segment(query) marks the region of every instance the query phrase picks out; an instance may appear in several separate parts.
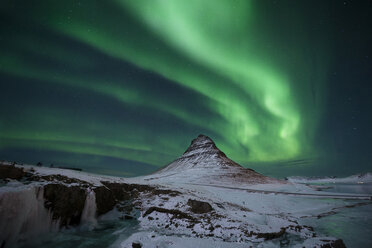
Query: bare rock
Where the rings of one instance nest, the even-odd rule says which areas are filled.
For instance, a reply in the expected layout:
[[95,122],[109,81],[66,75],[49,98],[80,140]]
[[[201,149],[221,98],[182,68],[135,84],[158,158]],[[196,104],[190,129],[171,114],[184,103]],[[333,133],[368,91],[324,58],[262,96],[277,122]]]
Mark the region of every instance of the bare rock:
[[14,166],[8,165],[0,165],[0,179],[7,179],[5,178],[19,180],[25,176],[26,174],[23,169],[24,168],[19,168]]
[[140,248],[143,246],[139,243],[135,242],[132,243],[132,248]]
[[212,207],[209,203],[201,201],[189,199],[187,204],[192,208],[190,210],[195,213],[200,214],[210,212],[214,209]]
[[106,213],[112,210],[116,204],[117,203],[114,193],[109,189],[105,187],[101,186],[101,187],[94,188],[94,191],[96,195],[96,199],[97,213],[98,216]]
[[266,240],[270,240],[281,237],[281,236],[285,234],[286,229],[284,228],[280,228],[282,229],[278,232],[264,233],[258,233],[256,234],[257,238],[264,238]]
[[192,216],[188,215],[188,214],[176,209],[168,209],[157,207],[150,207],[143,215],[143,217],[145,217],[155,211],[163,213],[173,214],[174,218],[180,219],[184,219],[195,220]]
[[53,214],[53,219],[56,220],[60,219],[60,226],[74,225],[78,225],[80,222],[81,215],[84,208],[86,197],[86,191],[78,186],[73,186],[69,187],[64,185],[58,184],[49,184],[44,186],[44,191],[45,207],[51,210]]
[[346,248],[346,247],[342,239],[339,239],[335,240],[322,240],[325,241],[329,242],[329,243],[322,245],[321,248]]
[[106,182],[102,181],[101,183],[109,189],[112,193],[116,201],[126,201],[132,199],[132,195],[131,193],[133,189],[133,188],[131,185],[127,184],[114,183]]

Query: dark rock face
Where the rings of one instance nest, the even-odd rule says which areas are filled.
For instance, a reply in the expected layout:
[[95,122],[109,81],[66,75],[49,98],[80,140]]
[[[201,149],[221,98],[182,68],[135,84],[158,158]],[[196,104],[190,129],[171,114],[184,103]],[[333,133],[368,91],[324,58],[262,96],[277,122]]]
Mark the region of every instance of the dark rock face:
[[134,241],[132,244],[132,248],[140,248],[143,246],[139,243],[134,243]]
[[117,202],[114,195],[112,191],[105,187],[98,187],[94,189],[94,191],[96,195],[96,199],[97,213],[98,216],[104,214],[113,209]]
[[201,201],[200,201],[189,199],[187,204],[192,208],[190,209],[192,212],[200,214],[210,212],[214,209],[212,207],[209,203]]
[[127,202],[127,206],[123,207],[118,205],[118,210],[122,212],[129,213],[133,209],[133,205],[129,202],[134,199],[134,187],[128,184],[124,184],[105,182],[100,182],[105,185],[94,189],[96,196],[97,214],[98,216],[106,213],[114,208],[118,204],[123,202]]
[[18,168],[14,166],[8,165],[0,165],[0,179],[7,179],[5,178],[19,180],[23,178],[26,174],[23,169],[24,168]]
[[131,193],[133,189],[134,188],[130,186],[132,185],[127,184],[113,183],[106,182],[102,182],[100,183],[104,184],[107,189],[111,191],[113,198],[114,196],[115,201],[126,201],[131,199]]
[[118,206],[118,210],[124,212],[130,212],[134,207],[131,202],[138,197],[140,192],[148,193],[154,195],[163,195],[176,196],[182,193],[175,191],[163,189],[159,189],[146,185],[129,184],[121,183],[116,183],[106,182],[102,181],[103,186],[95,188],[94,189],[96,195],[97,213],[98,216],[108,212],[114,208],[118,203],[127,202],[126,206],[122,207]]
[[180,219],[188,219],[193,221],[195,220],[194,217],[193,217],[188,214],[176,209],[168,209],[157,207],[150,207],[143,215],[143,217],[145,217],[155,211],[157,212],[170,214],[174,215],[175,218]]
[[58,184],[49,184],[44,186],[44,191],[45,207],[53,212],[53,220],[60,220],[60,226],[74,225],[78,225],[80,222],[81,215],[84,208],[86,197],[86,191],[78,186],[74,186],[68,187],[64,185]]
[[286,229],[284,228],[280,228],[282,229],[278,232],[264,233],[253,233],[252,231],[251,235],[253,234],[257,236],[257,238],[264,238],[266,240],[270,240],[281,237],[285,233]]

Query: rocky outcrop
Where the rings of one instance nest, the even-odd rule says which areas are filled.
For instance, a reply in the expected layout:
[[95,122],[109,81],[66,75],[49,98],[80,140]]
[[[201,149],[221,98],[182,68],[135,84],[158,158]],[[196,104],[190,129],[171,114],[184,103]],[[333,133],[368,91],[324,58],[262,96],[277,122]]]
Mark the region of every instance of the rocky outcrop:
[[97,214],[98,216],[106,213],[113,209],[117,203],[117,201],[112,191],[106,187],[102,186],[93,189],[96,195]]
[[255,234],[257,238],[264,238],[266,240],[270,240],[281,237],[282,236],[285,234],[286,230],[285,228],[281,228],[279,232],[275,232],[261,233],[257,233],[251,232],[251,237],[253,233],[254,236]]
[[88,187],[93,185],[87,182],[74,178],[69,178],[69,177],[57,174],[51,175],[40,175],[32,174],[26,179],[29,181],[51,182],[56,181],[66,184],[77,184],[82,185],[80,186],[86,188]]
[[201,201],[189,199],[187,203],[190,207],[190,211],[192,211],[194,213],[201,214],[211,212],[213,209],[211,205],[209,203]]
[[81,215],[83,211],[86,197],[86,191],[78,186],[67,186],[60,184],[48,184],[44,186],[44,191],[45,207],[52,211],[54,221],[55,220],[59,220],[61,226],[73,225],[77,225],[80,223]]
[[118,210],[124,212],[129,212],[134,207],[130,202],[138,198],[141,192],[150,195],[161,195],[176,196],[181,194],[180,192],[172,190],[165,189],[161,189],[147,185],[133,184],[117,183],[105,182],[101,182],[104,186],[93,188],[96,194],[97,210],[97,215],[100,215],[106,213],[114,208],[118,204],[124,202],[128,203],[123,207],[119,207]]
[[132,192],[134,188],[132,185],[128,184],[113,183],[107,182],[101,182],[105,187],[107,189],[111,192],[112,196],[116,202],[121,201],[126,201],[131,199],[133,194],[133,192]]
[[150,207],[143,215],[143,217],[145,217],[155,211],[157,212],[171,214],[173,215],[173,218],[182,219],[188,219],[194,222],[195,218],[188,214],[176,209],[168,209],[157,207]]
[[12,165],[1,165],[0,168],[0,179],[8,179],[19,180],[23,178],[26,174],[23,169],[24,168],[19,168]]

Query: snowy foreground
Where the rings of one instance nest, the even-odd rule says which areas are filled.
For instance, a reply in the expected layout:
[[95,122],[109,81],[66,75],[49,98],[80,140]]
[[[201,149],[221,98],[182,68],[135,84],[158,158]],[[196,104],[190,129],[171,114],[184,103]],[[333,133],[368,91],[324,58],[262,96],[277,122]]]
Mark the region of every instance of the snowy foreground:
[[[6,179],[0,189],[0,247],[17,247],[41,233],[52,232],[78,225],[94,231],[97,226],[97,219],[112,218],[124,222],[134,218],[138,220],[138,225],[127,235],[118,235],[117,239],[109,245],[113,247],[293,247],[345,247],[341,237],[327,237],[316,231],[316,226],[306,225],[308,219],[320,219],[334,214],[343,209],[371,204],[371,195],[365,194],[327,192],[292,181],[282,181],[266,177],[251,170],[242,168],[223,154],[207,136],[199,136],[191,145],[184,155],[158,172],[148,176],[133,178],[123,178],[102,176],[69,170],[20,165],[14,167],[22,170],[27,176],[17,180]],[[64,201],[70,201],[69,206],[76,206],[80,213],[64,211],[58,198],[59,194],[63,194]],[[83,200],[79,198],[75,192],[82,192]],[[11,167],[6,164],[0,166]],[[113,203],[109,204],[112,197]]]

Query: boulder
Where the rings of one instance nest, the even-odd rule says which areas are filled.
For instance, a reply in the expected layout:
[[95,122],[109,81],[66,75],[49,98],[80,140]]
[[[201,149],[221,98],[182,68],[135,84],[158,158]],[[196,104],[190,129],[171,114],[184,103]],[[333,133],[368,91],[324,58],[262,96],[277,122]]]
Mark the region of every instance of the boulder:
[[139,243],[135,242],[132,243],[132,248],[140,248],[143,246]]
[[335,240],[322,240],[328,242],[329,242],[329,243],[322,245],[321,248],[346,248],[346,247],[342,239],[339,239]]
[[209,203],[201,201],[189,199],[187,203],[190,207],[190,210],[195,213],[200,214],[210,212],[214,209],[212,207]]
[[270,240],[278,238],[284,235],[286,231],[286,229],[284,228],[280,228],[282,229],[278,232],[260,233],[255,233],[256,237],[259,238],[264,238],[266,240]]

